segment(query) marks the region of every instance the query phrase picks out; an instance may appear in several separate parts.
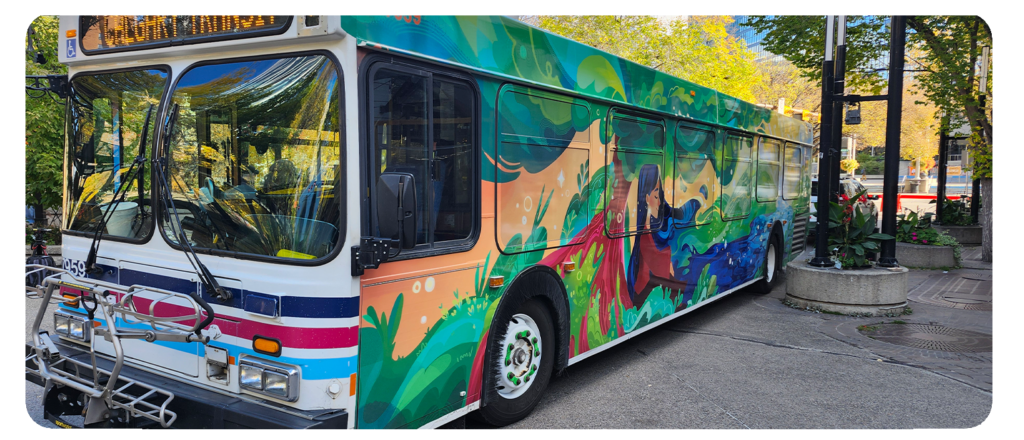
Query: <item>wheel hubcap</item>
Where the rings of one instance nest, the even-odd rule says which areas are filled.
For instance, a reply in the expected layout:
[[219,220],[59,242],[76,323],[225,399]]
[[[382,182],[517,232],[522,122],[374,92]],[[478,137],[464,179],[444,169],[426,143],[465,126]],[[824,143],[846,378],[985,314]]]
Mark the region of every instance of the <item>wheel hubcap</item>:
[[512,317],[502,343],[504,355],[498,361],[500,374],[497,383],[498,394],[504,398],[513,399],[523,394],[531,386],[536,374],[540,367],[541,343],[539,328],[534,320],[525,314],[517,314]]
[[767,262],[767,274],[766,274],[768,282],[772,282],[774,278],[776,261],[776,253],[773,245],[769,245],[768,249]]

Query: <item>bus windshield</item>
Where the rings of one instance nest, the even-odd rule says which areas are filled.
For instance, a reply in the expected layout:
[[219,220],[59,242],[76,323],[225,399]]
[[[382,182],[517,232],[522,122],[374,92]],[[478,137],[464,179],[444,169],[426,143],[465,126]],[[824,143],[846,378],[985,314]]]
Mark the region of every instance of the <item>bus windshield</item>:
[[[149,177],[146,171],[137,174],[142,178],[143,188],[138,188],[136,180],[126,174],[139,151],[143,123],[151,107],[149,139],[153,139],[156,111],[166,86],[167,72],[155,69],[79,75],[73,79],[67,124],[68,142],[65,199],[67,204],[64,230],[93,233],[101,222],[102,216],[111,208],[104,231],[106,235],[132,239],[144,237],[150,231]],[[119,191],[126,194],[124,202],[110,206],[115,193]]]
[[177,121],[171,132],[168,181],[173,197],[172,217],[161,216],[161,226],[171,243],[179,242],[178,222],[191,246],[236,253],[292,259],[315,259],[329,255],[340,238],[342,184],[340,179],[340,81],[335,64],[325,56],[317,55],[202,65],[185,72],[176,85],[171,101],[178,105]]

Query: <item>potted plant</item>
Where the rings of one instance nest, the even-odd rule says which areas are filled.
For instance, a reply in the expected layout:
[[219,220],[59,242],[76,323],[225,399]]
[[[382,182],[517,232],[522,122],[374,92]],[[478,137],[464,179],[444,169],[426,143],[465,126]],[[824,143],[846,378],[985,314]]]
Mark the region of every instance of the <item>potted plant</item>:
[[970,207],[964,196],[958,199],[944,200],[942,207],[942,214],[938,221],[941,225],[960,226],[967,226],[975,224],[970,212]]
[[[897,257],[901,264],[916,267],[936,268],[941,267],[951,268],[960,267],[962,262],[961,253],[962,247],[960,243],[946,232],[933,228],[931,224],[932,214],[927,212],[922,216],[916,212],[907,210],[908,213],[897,215]],[[927,263],[935,260],[934,250],[919,246],[944,246],[952,248],[952,263]],[[917,246],[899,246],[900,243]],[[932,258],[924,258],[925,254]],[[914,255],[920,252],[924,255]]]
[[957,241],[960,245],[980,245],[982,241],[982,227],[975,222],[971,212],[970,203],[974,203],[965,196],[961,196],[959,199],[947,200],[943,201],[941,217],[937,218],[934,227],[937,231],[946,233]]
[[875,223],[859,209],[855,209],[856,202],[864,195],[866,191],[861,191],[852,198],[848,198],[845,194],[840,194],[840,202],[830,202],[829,221],[830,232],[829,241],[829,247],[833,249],[832,260],[837,263],[836,268],[847,269],[870,267],[868,255],[880,249],[881,241],[895,238],[891,235],[880,233],[874,233]]

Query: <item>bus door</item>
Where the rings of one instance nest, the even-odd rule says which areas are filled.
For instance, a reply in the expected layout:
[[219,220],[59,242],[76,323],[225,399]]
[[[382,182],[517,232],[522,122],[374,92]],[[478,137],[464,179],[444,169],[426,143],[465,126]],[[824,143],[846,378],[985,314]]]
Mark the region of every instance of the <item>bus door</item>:
[[[478,94],[473,83],[464,78],[371,56],[366,83],[366,145],[368,212],[363,221],[371,236],[380,236],[378,208],[378,187],[386,180],[402,175],[404,184],[413,184],[414,212],[410,247],[375,269],[366,269],[361,278],[361,304],[357,427],[417,427],[479,400],[479,389],[470,389],[472,371],[483,355],[480,345],[486,324],[481,272],[486,271],[486,261],[496,258],[474,247],[477,237],[493,236],[493,225],[480,219]],[[389,252],[393,255],[400,250],[393,246]],[[396,209],[389,202],[382,209]]]

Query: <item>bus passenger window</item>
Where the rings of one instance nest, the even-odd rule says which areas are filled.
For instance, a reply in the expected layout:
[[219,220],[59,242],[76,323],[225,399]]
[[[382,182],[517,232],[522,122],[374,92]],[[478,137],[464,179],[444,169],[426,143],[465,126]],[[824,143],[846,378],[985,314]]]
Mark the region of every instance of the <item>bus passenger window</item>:
[[[666,173],[664,152],[666,136],[665,123],[661,120],[614,110],[610,114],[609,122],[611,131],[609,139],[606,174],[614,171],[615,175],[605,174],[607,214],[605,221],[606,233],[610,236],[619,236],[660,229],[671,212],[667,202],[673,198],[672,174]],[[649,206],[648,201],[657,202],[657,206]],[[622,179],[616,177],[621,173]]]
[[784,165],[783,198],[789,200],[798,198],[802,195],[800,185],[803,168],[803,148],[797,144],[787,143],[785,148]]
[[707,224],[712,220],[708,212],[716,209],[715,203],[718,193],[718,185],[714,162],[715,137],[713,132],[688,128],[681,125],[677,127],[675,139],[675,185],[672,205],[679,208],[675,224],[680,227]]
[[722,186],[721,204],[723,219],[728,220],[742,218],[749,216],[753,194],[753,166],[751,156],[753,148],[752,138],[730,134],[726,136],[724,147],[722,172],[721,176]]
[[759,202],[775,201],[777,199],[779,174],[780,168],[780,157],[781,143],[777,141],[769,139],[765,139],[761,137],[759,144],[757,171],[757,192],[756,197]]
[[[497,176],[496,194],[497,240],[502,252],[509,253],[533,251],[582,242],[584,229],[593,215],[595,197],[590,197],[590,109],[586,101],[515,85],[505,85],[499,94],[497,123],[499,134],[493,168]],[[549,203],[552,198],[569,203]]]

